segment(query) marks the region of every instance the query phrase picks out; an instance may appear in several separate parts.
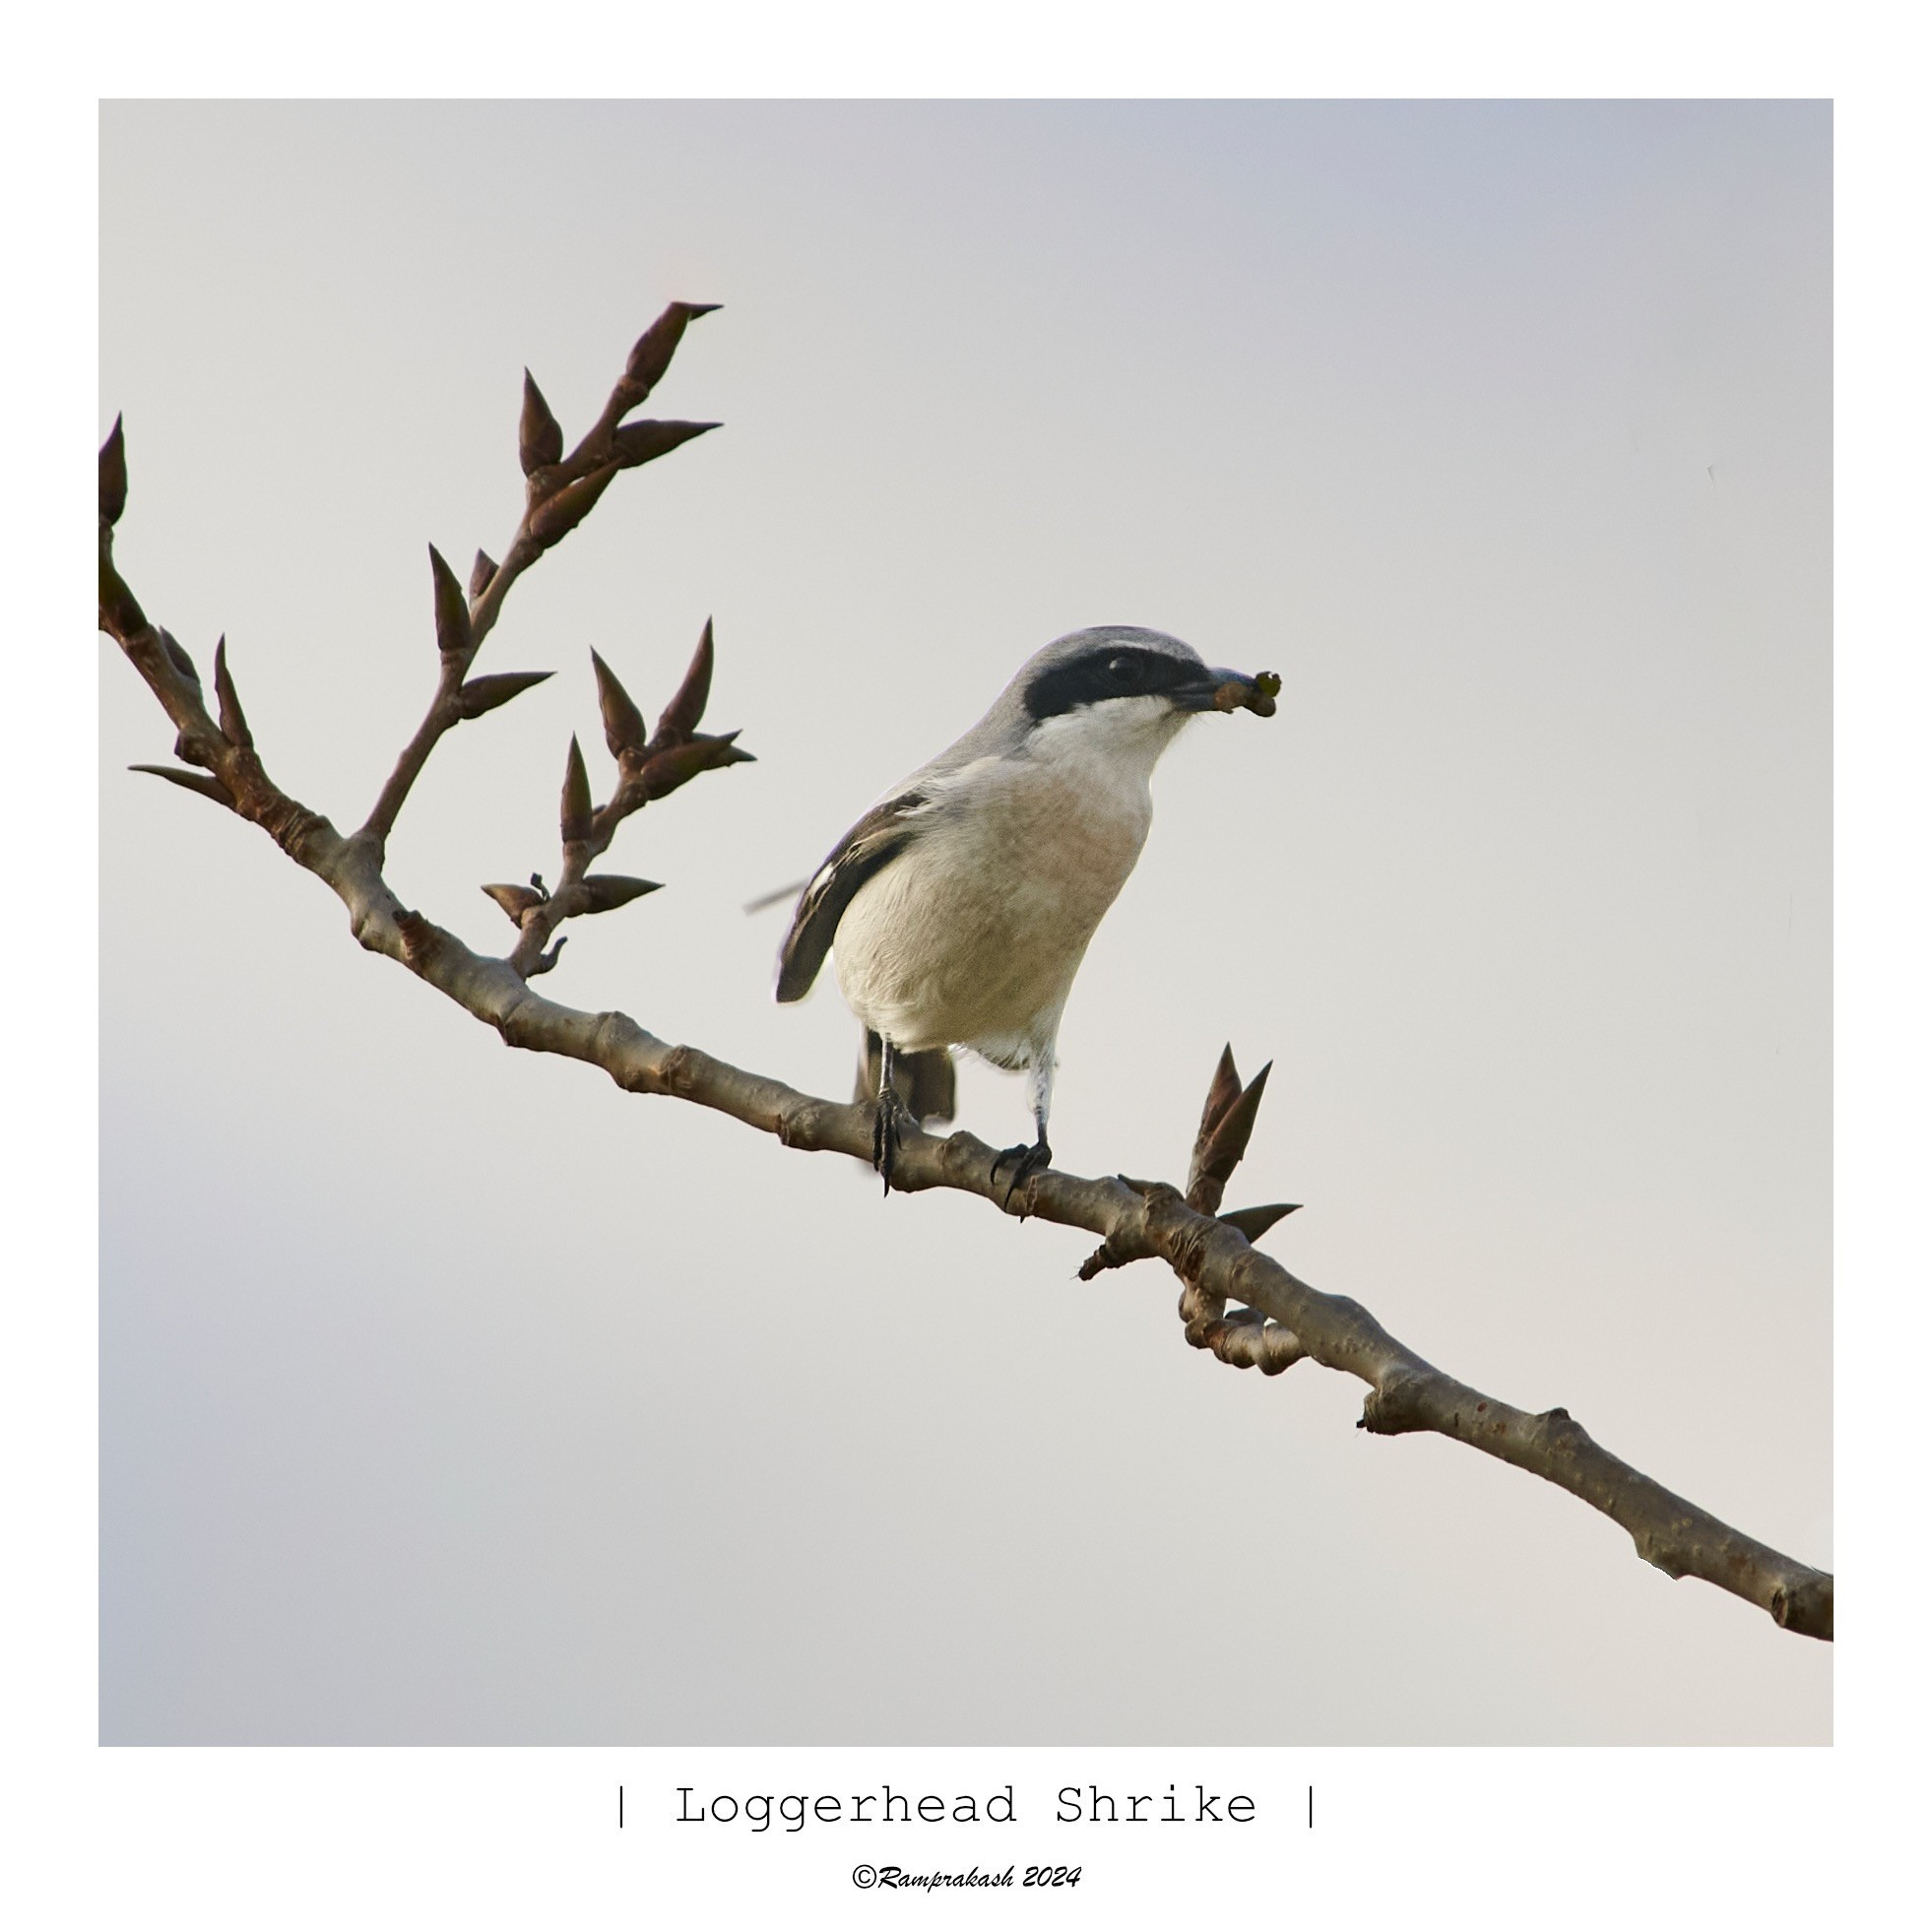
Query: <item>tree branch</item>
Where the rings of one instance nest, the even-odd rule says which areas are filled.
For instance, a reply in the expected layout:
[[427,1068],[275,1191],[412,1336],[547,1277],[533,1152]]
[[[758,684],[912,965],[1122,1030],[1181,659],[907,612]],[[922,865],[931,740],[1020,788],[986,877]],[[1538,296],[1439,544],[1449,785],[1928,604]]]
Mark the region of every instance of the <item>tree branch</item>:
[[[528,483],[525,515],[500,567],[480,553],[467,598],[438,554],[431,552],[441,669],[435,698],[363,826],[351,837],[281,791],[267,775],[242,713],[224,645],[216,650],[219,721],[209,716],[192,659],[168,633],[151,623],[112,563],[112,533],[128,493],[125,449],[118,419],[100,458],[100,627],[121,645],[175,726],[183,771],[146,766],[253,821],[339,895],[359,944],[400,962],[520,1050],[567,1056],[600,1067],[625,1091],[674,1097],[722,1112],[794,1147],[870,1159],[872,1108],[821,1099],[652,1035],[620,1011],[585,1012],[545,999],[527,982],[555,963],[564,919],[612,909],[653,889],[651,881],[589,873],[626,816],[701,773],[745,760],[734,738],[698,734],[715,651],[709,622],[682,685],[647,739],[640,714],[605,662],[594,655],[607,743],[619,768],[612,799],[595,810],[580,748],[572,740],[560,811],[563,863],[558,887],[484,886],[519,929],[508,958],[485,957],[397,899],[383,876],[385,840],[436,742],[454,724],[497,706],[545,674],[464,680],[516,577],[586,516],[618,469],[649,461],[712,425],[621,422],[661,376],[698,305],[673,303],[638,343],[597,422],[567,458],[556,422],[528,375],[519,443]],[[1745,1536],[1602,1449],[1563,1409],[1522,1412],[1456,1381],[1389,1335],[1359,1303],[1318,1291],[1252,1245],[1290,1205],[1219,1212],[1223,1192],[1248,1145],[1267,1072],[1244,1088],[1225,1052],[1198,1127],[1188,1187],[1036,1171],[1011,1195],[993,1181],[995,1149],[964,1130],[940,1139],[907,1124],[890,1185],[904,1193],[945,1188],[1102,1237],[1081,1278],[1145,1259],[1163,1260],[1180,1280],[1186,1339],[1233,1365],[1277,1374],[1306,1357],[1368,1385],[1359,1426],[1376,1435],[1435,1432],[1559,1485],[1625,1528],[1642,1557],[1672,1577],[1697,1576],[1766,1610],[1783,1629],[1830,1640],[1835,1579]]]
[[708,618],[684,679],[647,740],[641,714],[604,658],[592,651],[607,742],[618,764],[619,782],[607,804],[593,810],[587,773],[576,738],[571,739],[559,817],[563,871],[553,893],[533,873],[530,889],[493,884],[483,887],[521,930],[509,963],[525,979],[553,967],[563,940],[549,944],[554,930],[564,919],[612,910],[658,888],[657,882],[612,874],[587,875],[588,867],[608,850],[624,818],[707,771],[754,760],[735,742],[740,734],[707,735],[696,732],[708,698],[715,654],[713,624]]
[[[457,723],[515,695],[514,689],[479,707],[465,708],[463,680],[518,578],[584,519],[620,469],[639,467],[719,425],[711,423],[643,420],[622,424],[621,418],[645,401],[667,368],[689,323],[720,305],[672,302],[635,345],[596,422],[566,459],[561,454],[563,433],[527,369],[518,449],[526,480],[526,506],[500,566],[479,549],[466,601],[446,563],[431,546],[441,671],[432,703],[355,837],[372,842],[380,855],[414,784],[441,737]],[[124,454],[114,519],[126,494]]]

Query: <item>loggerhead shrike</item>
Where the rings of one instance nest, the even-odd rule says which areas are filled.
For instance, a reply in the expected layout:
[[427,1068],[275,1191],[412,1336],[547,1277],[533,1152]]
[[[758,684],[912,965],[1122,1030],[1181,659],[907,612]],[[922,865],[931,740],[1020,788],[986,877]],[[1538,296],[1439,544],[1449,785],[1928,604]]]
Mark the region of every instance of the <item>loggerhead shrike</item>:
[[846,1004],[881,1043],[872,1159],[888,1190],[899,1136],[894,1059],[962,1045],[1005,1069],[1028,1069],[1037,1140],[1001,1152],[992,1172],[1016,1164],[1007,1195],[1052,1157],[1047,1135],[1057,1033],[1073,979],[1093,934],[1136,863],[1151,822],[1150,775],[1162,752],[1194,714],[1246,708],[1271,716],[1279,678],[1209,668],[1190,646],[1157,630],[1108,625],[1064,635],[1028,660],[983,719],[953,744],[887,793],[840,841],[804,889],[780,955],[776,997],[783,1003],[803,998],[831,948]]

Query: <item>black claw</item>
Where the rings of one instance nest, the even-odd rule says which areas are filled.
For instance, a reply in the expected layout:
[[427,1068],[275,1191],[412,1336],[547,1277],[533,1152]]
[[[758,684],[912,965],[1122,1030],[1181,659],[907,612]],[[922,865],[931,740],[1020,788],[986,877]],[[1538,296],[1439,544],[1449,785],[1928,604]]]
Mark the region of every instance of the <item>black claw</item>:
[[872,1166],[881,1176],[884,1193],[889,1194],[892,1175],[900,1145],[899,1109],[896,1095],[889,1090],[878,1101],[875,1109],[872,1129]]
[[1052,1149],[1044,1137],[1032,1145],[1020,1144],[1002,1151],[996,1156],[990,1172],[990,1185],[998,1186],[1000,1169],[1010,1161],[1015,1163],[1013,1179],[1007,1188],[1002,1203],[1002,1211],[1009,1209],[1014,1192],[1035,1173],[1051,1166]]

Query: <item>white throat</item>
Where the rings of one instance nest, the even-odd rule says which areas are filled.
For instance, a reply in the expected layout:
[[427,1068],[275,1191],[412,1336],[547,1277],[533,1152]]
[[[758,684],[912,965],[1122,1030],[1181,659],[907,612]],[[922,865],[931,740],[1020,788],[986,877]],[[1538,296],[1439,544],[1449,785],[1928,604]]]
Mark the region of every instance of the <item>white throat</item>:
[[1161,755],[1194,714],[1179,710],[1163,696],[1147,695],[1114,698],[1043,720],[1032,729],[1025,741],[1025,755],[1033,760],[1080,770],[1098,784],[1145,788]]

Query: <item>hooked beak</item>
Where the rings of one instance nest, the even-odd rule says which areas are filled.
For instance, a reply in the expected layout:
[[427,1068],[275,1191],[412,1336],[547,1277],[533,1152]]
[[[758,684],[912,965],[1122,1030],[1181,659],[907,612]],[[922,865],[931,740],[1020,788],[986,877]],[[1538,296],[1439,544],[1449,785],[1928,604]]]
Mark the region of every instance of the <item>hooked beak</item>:
[[1281,682],[1277,675],[1265,671],[1252,676],[1226,668],[1208,668],[1194,680],[1173,692],[1173,699],[1179,709],[1191,712],[1250,710],[1261,717],[1273,716]]

